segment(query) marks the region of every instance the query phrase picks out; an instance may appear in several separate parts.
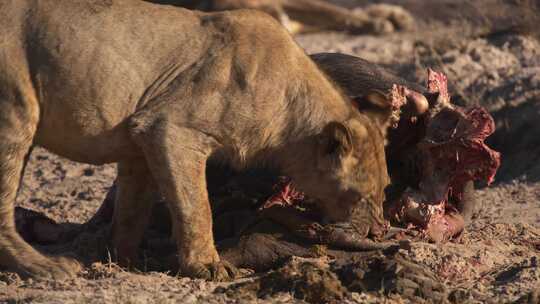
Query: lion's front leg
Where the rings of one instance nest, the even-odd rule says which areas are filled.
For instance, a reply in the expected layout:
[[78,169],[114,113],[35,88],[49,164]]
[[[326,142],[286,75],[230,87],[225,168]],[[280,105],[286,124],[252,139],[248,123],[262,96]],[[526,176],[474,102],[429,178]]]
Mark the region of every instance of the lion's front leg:
[[207,158],[215,146],[215,142],[211,137],[195,130],[176,126],[169,123],[159,122],[149,127],[143,127],[135,126],[133,130],[135,141],[142,147],[150,170],[164,198],[168,202],[173,224],[173,234],[176,239],[180,269],[182,275],[220,281],[227,280],[236,275],[234,267],[221,261],[215,247],[212,229],[212,219],[206,184],[205,170]]

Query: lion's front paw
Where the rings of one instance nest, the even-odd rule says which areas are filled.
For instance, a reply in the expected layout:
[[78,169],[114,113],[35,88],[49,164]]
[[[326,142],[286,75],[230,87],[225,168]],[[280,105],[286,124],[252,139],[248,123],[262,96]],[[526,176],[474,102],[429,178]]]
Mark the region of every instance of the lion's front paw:
[[376,34],[380,35],[383,34],[387,34],[391,33],[395,31],[395,27],[391,21],[381,18],[379,18],[373,17],[367,24],[366,28],[368,33]]
[[182,267],[181,271],[181,275],[196,278],[220,282],[229,281],[235,278],[239,275],[238,269],[233,265],[226,261],[220,261],[207,264],[200,263],[198,262],[189,264]]
[[388,4],[372,4],[365,8],[365,12],[372,18],[377,19],[383,19],[391,23],[394,29],[405,31],[414,29],[416,23],[414,17],[407,10],[400,6]]
[[48,258],[40,257],[35,259],[29,259],[15,267],[15,271],[24,278],[48,279],[59,280],[63,280],[76,276],[74,275],[82,269],[79,263],[73,259],[64,257],[54,257]]

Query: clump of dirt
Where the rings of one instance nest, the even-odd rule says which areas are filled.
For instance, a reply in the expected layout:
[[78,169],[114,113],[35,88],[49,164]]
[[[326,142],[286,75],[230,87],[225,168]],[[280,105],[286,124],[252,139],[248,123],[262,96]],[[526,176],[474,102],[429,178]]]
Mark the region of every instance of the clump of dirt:
[[374,297],[381,294],[387,296],[397,295],[411,301],[419,301],[446,302],[448,295],[448,291],[432,271],[418,264],[408,261],[403,254],[391,255],[385,255],[379,252],[375,252],[368,255],[352,255],[347,258],[331,261],[326,258],[307,259],[294,257],[287,261],[284,266],[263,275],[253,281],[236,284],[215,291],[230,294],[241,294],[243,298],[252,300],[270,298],[277,294],[285,292],[293,294],[295,298],[311,303],[341,303],[347,300],[354,300],[352,293],[362,293]]
[[519,298],[516,302],[518,304],[531,304],[540,303],[540,290],[534,290],[536,291],[531,291],[531,292]]
[[310,303],[337,303],[345,298],[347,290],[343,286],[335,273],[329,270],[329,265],[321,260],[313,259],[308,260],[300,258],[293,258],[282,267],[266,274],[252,282],[242,283],[233,285],[223,290],[217,291],[232,294],[240,293],[253,300],[260,298],[271,298],[277,293],[292,293],[298,299],[306,301]]
[[448,296],[448,289],[442,284],[434,273],[420,264],[408,261],[403,254],[398,254],[394,256],[387,256],[379,254],[371,257],[356,261],[352,263],[339,266],[336,270],[342,280],[343,284],[352,292],[375,293],[381,292],[386,295],[398,294],[402,297],[415,302],[420,301],[445,302]]

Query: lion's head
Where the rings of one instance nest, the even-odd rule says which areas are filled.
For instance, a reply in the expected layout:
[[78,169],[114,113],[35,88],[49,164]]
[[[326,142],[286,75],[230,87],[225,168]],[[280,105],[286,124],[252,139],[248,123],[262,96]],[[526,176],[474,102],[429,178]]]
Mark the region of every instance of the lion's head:
[[314,199],[326,220],[330,222],[341,222],[346,221],[361,226],[362,231],[367,234],[370,230],[373,234],[379,234],[384,224],[382,207],[385,196],[384,191],[390,181],[388,174],[385,153],[386,131],[392,120],[393,110],[387,96],[375,91],[365,94],[360,101],[364,106],[361,111],[354,111],[353,115],[344,122],[329,122],[317,136],[316,150],[312,157],[306,157],[306,164],[311,163],[301,172],[295,172],[293,179],[298,188],[306,193],[310,198]]

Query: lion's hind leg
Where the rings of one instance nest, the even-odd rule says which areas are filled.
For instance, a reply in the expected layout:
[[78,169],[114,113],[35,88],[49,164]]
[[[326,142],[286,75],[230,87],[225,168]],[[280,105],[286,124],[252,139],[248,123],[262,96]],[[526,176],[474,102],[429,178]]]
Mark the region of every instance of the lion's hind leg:
[[137,252],[150,218],[151,209],[153,202],[158,200],[154,190],[157,188],[148,169],[144,158],[119,162],[118,167],[117,187],[114,209],[112,235],[114,245],[117,257],[121,265],[131,267],[137,267]]

